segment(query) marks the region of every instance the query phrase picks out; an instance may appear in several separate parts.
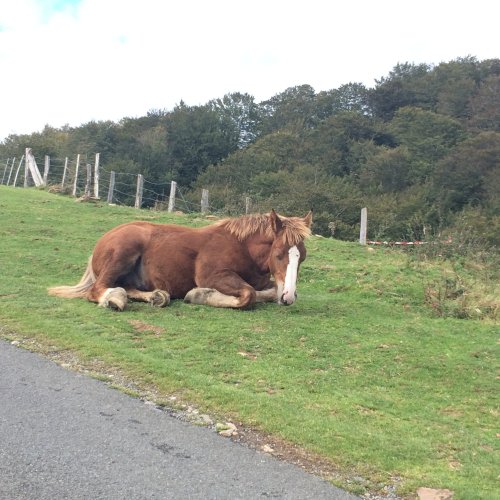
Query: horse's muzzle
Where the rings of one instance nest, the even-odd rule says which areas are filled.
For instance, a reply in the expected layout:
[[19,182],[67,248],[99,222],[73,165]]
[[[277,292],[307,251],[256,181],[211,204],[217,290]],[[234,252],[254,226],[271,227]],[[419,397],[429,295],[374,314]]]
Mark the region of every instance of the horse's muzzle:
[[288,306],[293,304],[297,298],[297,293],[295,292],[294,291],[293,298],[289,296],[285,298],[285,294],[282,294],[282,295],[279,300],[279,304],[282,305]]

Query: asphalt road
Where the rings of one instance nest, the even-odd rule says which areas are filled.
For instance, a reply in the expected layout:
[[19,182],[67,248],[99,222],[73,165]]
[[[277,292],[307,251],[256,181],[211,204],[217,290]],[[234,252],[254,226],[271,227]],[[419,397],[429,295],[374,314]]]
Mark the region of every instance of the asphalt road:
[[152,406],[119,392],[96,380],[65,369],[39,355],[0,341],[0,500],[117,499],[259,499],[267,498],[290,499],[352,499],[356,498],[295,466],[281,462],[265,454],[257,452],[219,436],[212,430],[183,422]]

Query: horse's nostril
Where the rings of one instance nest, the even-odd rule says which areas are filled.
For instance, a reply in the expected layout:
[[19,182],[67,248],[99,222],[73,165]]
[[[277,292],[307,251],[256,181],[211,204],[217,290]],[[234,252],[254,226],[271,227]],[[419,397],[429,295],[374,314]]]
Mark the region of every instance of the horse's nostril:
[[288,302],[287,301],[284,297],[284,293],[281,298],[281,304],[287,306],[291,304]]

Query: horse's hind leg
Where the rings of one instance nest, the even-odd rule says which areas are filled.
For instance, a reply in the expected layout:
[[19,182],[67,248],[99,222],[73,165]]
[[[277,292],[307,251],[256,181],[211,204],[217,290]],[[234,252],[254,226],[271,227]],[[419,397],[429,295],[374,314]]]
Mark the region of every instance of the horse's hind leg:
[[115,251],[109,251],[103,254],[98,254],[94,253],[93,259],[94,271],[96,275],[96,281],[87,293],[87,299],[93,302],[97,302],[100,307],[108,307],[115,310],[122,311],[125,309],[128,300],[126,291],[123,287],[119,286],[121,280],[129,274],[135,267],[139,255],[135,253],[126,254],[123,250],[121,252]]
[[155,307],[164,307],[170,304],[170,294],[164,290],[158,289],[151,291],[143,291],[131,288],[126,288],[126,293],[128,297],[132,300],[146,302]]
[[[127,304],[127,294],[124,288],[118,287],[113,288],[108,288],[102,293],[97,301],[99,306],[104,307],[108,307],[114,310],[120,311],[124,310]],[[91,297],[89,300],[94,301]]]

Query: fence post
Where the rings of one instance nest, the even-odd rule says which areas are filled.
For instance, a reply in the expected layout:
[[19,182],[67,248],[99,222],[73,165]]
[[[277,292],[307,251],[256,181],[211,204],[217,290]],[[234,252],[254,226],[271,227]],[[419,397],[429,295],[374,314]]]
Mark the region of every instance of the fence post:
[[92,168],[91,164],[87,164],[86,167],[87,172],[86,183],[84,193],[85,198],[90,198],[91,194],[91,186],[92,172]]
[[206,189],[202,189],[201,208],[201,213],[204,214],[208,212],[208,208],[209,206],[208,202],[209,196],[209,191]]
[[137,186],[135,203],[135,207],[136,209],[140,209],[142,204],[143,186],[143,176],[142,174],[138,174],[137,181]]
[[175,200],[176,188],[177,184],[176,181],[171,181],[171,185],[169,199],[168,207],[167,211],[172,213],[175,207]]
[[246,197],[245,200],[245,214],[249,214],[249,213],[251,210],[251,201],[250,197]]
[[65,190],[64,189],[64,186],[67,173],[68,165],[68,157],[65,158],[65,163],[64,167],[62,180],[61,185],[61,191]]
[[12,173],[16,158],[14,156],[10,169],[8,179],[6,185],[8,185],[10,184],[10,180],[12,175]]
[[115,173],[116,172],[112,171],[110,173],[110,180],[108,193],[107,198],[107,203],[110,204],[112,203],[114,187],[115,183]]
[[45,156],[44,168],[43,179],[43,185],[46,186],[47,184],[48,175],[50,167],[50,156],[46,155]]
[[76,196],[77,183],[78,179],[79,168],[80,160],[80,154],[77,154],[76,164],[75,171],[75,175],[72,194],[74,196]]
[[[43,186],[43,179],[40,173],[37,165],[36,160],[32,152],[31,148],[26,148],[25,153],[25,161],[33,180],[36,187]],[[26,180],[28,176],[26,174],[25,179],[25,186],[26,184]]]
[[359,241],[361,245],[366,245],[367,227],[367,209],[366,207],[361,210],[360,235],[360,237]]
[[96,153],[95,161],[94,178],[94,197],[99,200],[99,167],[100,153]]
[[26,188],[28,187],[29,181],[29,168],[27,160],[25,163],[24,176],[24,182],[23,187]]
[[14,188],[16,185],[18,176],[24,157],[24,155],[22,156],[17,169],[16,172],[13,184]]
[[6,164],[3,175],[1,184],[3,185],[6,174],[10,160],[10,158],[8,158],[6,162]]

